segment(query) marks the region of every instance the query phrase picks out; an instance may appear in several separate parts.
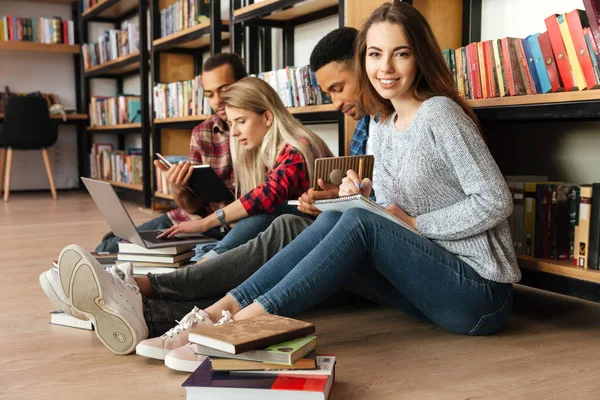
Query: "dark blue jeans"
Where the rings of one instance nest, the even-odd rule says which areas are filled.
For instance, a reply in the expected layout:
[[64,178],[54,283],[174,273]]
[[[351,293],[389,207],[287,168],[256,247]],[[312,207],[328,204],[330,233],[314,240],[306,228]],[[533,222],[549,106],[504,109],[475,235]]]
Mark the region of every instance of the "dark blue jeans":
[[386,219],[362,209],[351,209],[344,213],[328,212],[322,214],[291,243],[272,258],[246,281],[230,292],[241,307],[246,307],[254,301],[259,302],[268,313],[290,316],[311,308],[348,282],[354,281],[358,278],[367,291],[372,291],[383,301],[410,315],[426,319],[450,331],[463,334],[480,335],[496,332],[505,325],[512,308],[512,284],[492,282],[481,277],[469,265],[432,242],[413,233]]

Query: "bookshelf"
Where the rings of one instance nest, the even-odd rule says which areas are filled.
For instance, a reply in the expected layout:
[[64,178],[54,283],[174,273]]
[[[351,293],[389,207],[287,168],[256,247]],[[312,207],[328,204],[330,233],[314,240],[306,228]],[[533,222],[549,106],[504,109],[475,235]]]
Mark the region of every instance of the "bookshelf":
[[57,53],[80,54],[80,45],[56,44],[50,44],[29,42],[13,41],[0,41],[0,51],[14,51],[37,52]]
[[[149,7],[148,0],[105,0],[82,12],[79,8],[79,27],[82,39],[80,43],[88,43],[97,39],[88,37],[90,23],[99,22],[112,22],[117,28],[123,22],[133,17],[137,14],[139,18],[139,51],[128,54],[102,64],[92,67],[84,71],[81,84],[81,96],[88,106],[91,102],[91,80],[99,78],[104,79],[110,79],[116,81],[116,95],[123,94],[124,80],[130,76],[140,76],[141,122],[116,125],[100,126],[87,126],[85,140],[85,153],[88,157],[82,157],[89,163],[89,156],[94,134],[112,134],[118,136],[118,148],[123,149],[125,145],[125,138],[129,135],[141,134],[143,185],[129,184],[113,181],[109,181],[113,186],[140,194],[143,204],[147,207],[151,206],[152,193],[150,187],[151,162],[150,157],[150,118],[148,105],[150,102],[148,84],[150,61],[148,43],[145,39],[148,26],[147,11]],[[83,61],[79,67],[83,69]]]
[[[161,38],[153,40],[153,51],[165,51],[173,49],[205,49],[209,47],[211,40],[211,35],[210,33],[212,25],[210,21],[205,22],[197,25]],[[229,39],[229,35],[228,31],[229,21],[221,21],[221,41],[224,42]]]
[[[84,122],[88,120],[88,115],[86,114],[67,114],[67,121],[64,123],[77,123]],[[53,120],[58,120],[62,122],[64,120],[63,119],[62,115],[58,114],[51,114],[50,117]],[[4,120],[4,114],[0,112],[0,120]]]

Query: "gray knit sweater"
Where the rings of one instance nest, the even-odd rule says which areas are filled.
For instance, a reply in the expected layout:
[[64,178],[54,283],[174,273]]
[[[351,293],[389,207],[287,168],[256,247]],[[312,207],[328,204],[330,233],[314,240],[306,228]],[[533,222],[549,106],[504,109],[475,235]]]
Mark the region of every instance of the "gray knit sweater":
[[379,123],[370,139],[373,143],[377,181],[374,186],[378,204],[385,205],[396,204],[416,219],[418,231],[438,245],[457,256],[468,264],[484,278],[498,282],[517,282],[521,276],[517,263],[507,219],[512,211],[512,198],[507,185],[476,126],[457,103],[445,97],[434,97],[424,102],[408,127],[400,132],[394,125],[395,113],[389,121]]

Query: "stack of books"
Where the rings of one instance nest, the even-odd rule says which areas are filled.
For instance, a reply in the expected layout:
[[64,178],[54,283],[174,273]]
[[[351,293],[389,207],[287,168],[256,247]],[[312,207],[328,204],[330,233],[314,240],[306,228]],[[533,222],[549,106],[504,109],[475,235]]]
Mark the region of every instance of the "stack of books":
[[171,246],[157,249],[148,249],[126,241],[118,242],[119,249],[116,264],[121,264],[127,262],[132,263],[133,267],[134,275],[145,275],[149,273],[156,274],[167,273],[190,264],[190,260],[195,254],[194,250],[195,244],[175,244]]
[[188,399],[207,398],[204,396],[218,396],[220,400],[233,399],[280,399],[286,396],[296,399],[327,399],[334,383],[336,355],[316,354],[317,338],[314,334],[315,328],[311,323],[273,315],[266,315],[250,319],[233,322],[214,327],[202,327],[189,334],[189,340],[196,345],[196,353],[209,357],[192,374],[183,384],[186,389]]

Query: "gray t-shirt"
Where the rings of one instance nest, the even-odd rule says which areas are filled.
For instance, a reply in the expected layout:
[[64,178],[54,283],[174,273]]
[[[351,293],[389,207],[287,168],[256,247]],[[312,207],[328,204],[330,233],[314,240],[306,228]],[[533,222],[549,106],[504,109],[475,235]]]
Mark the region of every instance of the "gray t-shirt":
[[507,219],[512,212],[512,198],[505,180],[475,124],[458,104],[446,97],[433,97],[422,104],[409,126],[400,132],[394,125],[395,113],[389,120],[379,123],[372,141],[375,158],[375,174],[377,178],[377,202],[384,206],[396,204],[410,215],[416,217],[417,229],[420,233],[467,263],[484,278],[498,282],[515,282],[520,280],[521,274],[517,263]]

